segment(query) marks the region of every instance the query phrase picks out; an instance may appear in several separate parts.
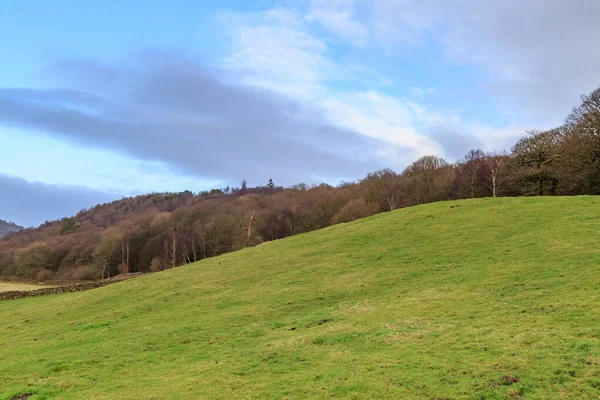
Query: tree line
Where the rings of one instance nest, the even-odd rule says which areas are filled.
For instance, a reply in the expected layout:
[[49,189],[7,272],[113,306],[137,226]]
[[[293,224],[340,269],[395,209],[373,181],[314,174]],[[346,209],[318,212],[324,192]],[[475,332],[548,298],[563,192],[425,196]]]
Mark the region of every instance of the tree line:
[[42,280],[78,280],[102,278],[121,273],[159,271],[193,262],[250,246],[405,207],[444,200],[486,197],[512,196],[600,194],[600,88],[582,97],[580,105],[569,114],[562,126],[546,131],[531,131],[518,141],[510,151],[492,153],[476,149],[469,151],[462,160],[452,163],[435,156],[422,157],[400,172],[387,169],[376,171],[357,181],[333,186],[325,184],[313,186],[300,184],[287,188],[276,186],[271,179],[265,186],[249,187],[244,179],[240,187],[217,189],[197,194],[189,192],[151,194],[129,198],[83,210],[73,217],[46,223],[37,228],[10,234],[0,240],[0,274],[7,277]]

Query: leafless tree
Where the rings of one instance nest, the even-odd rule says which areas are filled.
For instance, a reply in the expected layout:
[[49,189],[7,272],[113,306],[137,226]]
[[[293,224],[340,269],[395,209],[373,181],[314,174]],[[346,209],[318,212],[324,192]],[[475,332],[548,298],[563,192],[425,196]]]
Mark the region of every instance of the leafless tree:
[[246,240],[246,244],[247,246],[250,242],[252,233],[252,227],[254,226],[256,219],[255,214],[256,216],[256,212],[254,211],[253,211],[250,217],[250,219],[247,227],[245,228],[244,228],[247,232]]
[[517,164],[521,167],[522,173],[519,182],[526,191],[533,189],[535,193],[539,195],[550,194],[555,194],[556,187],[558,182],[555,165],[558,160],[563,157],[562,144],[564,130],[558,128],[547,131],[530,131],[527,136],[518,141],[514,147],[512,152]]
[[505,166],[506,160],[506,155],[501,153],[488,153],[485,157],[485,162],[488,169],[488,181],[487,186],[492,192],[492,197],[497,197],[500,189],[506,178],[506,175],[503,174],[503,170]]
[[468,196],[475,199],[477,190],[477,183],[482,171],[485,158],[485,153],[481,150],[471,150],[465,157],[463,161],[459,165],[459,174],[466,183],[468,187]]

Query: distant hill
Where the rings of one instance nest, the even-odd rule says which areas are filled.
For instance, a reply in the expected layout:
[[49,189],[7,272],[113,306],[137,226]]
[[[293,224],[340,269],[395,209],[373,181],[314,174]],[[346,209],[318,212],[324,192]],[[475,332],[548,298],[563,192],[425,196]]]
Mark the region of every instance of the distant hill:
[[18,232],[24,229],[24,228],[11,222],[3,221],[5,220],[0,220],[0,237],[2,237],[11,232]]

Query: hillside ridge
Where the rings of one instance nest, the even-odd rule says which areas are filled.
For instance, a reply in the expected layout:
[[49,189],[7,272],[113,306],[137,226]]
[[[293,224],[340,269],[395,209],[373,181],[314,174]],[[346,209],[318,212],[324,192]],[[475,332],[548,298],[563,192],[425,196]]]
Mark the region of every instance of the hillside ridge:
[[270,177],[265,186],[249,187],[244,179],[239,187],[229,187],[196,193],[187,190],[179,193],[154,193],[127,198],[82,210],[74,216],[46,222],[37,228],[27,229],[0,240],[0,276],[41,281],[64,280],[93,280],[124,273],[161,271],[262,243],[401,208],[447,200],[491,197],[600,195],[600,146],[598,122],[600,118],[600,88],[584,96],[559,127],[542,131],[528,131],[509,151],[488,152],[472,148],[462,159],[450,162],[436,155],[421,156],[399,173],[389,169],[379,169],[354,182],[343,182],[336,186],[299,184],[286,188],[277,186]]

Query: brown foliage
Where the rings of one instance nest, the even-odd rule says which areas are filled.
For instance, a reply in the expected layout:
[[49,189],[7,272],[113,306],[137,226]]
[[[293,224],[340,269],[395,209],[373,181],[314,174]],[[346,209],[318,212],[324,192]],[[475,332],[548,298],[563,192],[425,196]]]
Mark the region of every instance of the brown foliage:
[[71,280],[79,281],[101,279],[101,271],[96,267],[92,265],[88,265],[86,266],[80,266],[73,269],[70,276]]
[[166,264],[162,258],[160,257],[156,257],[152,259],[150,266],[150,271],[153,272],[157,272],[161,271],[165,269]]
[[180,193],[156,193],[124,199],[83,210],[72,218],[45,223],[38,228],[12,233],[0,240],[0,274],[30,279],[92,279],[130,272],[159,271],[269,241],[408,206],[443,200],[492,196],[600,194],[600,88],[589,95],[582,97],[582,102],[569,116],[563,126],[552,130],[531,132],[517,142],[510,153],[485,153],[480,150],[472,150],[461,160],[452,164],[437,156],[420,157],[400,174],[390,169],[378,170],[353,183],[343,183],[336,187],[325,184],[314,186],[299,184],[286,189],[269,184],[257,187],[227,188],[194,194],[188,191]]
[[376,214],[376,209],[362,198],[357,198],[349,201],[336,213],[332,219],[333,224],[343,223],[353,221],[357,219]]
[[35,280],[39,282],[50,281],[54,279],[54,272],[50,270],[46,269],[41,269],[43,270],[38,271],[35,277]]

